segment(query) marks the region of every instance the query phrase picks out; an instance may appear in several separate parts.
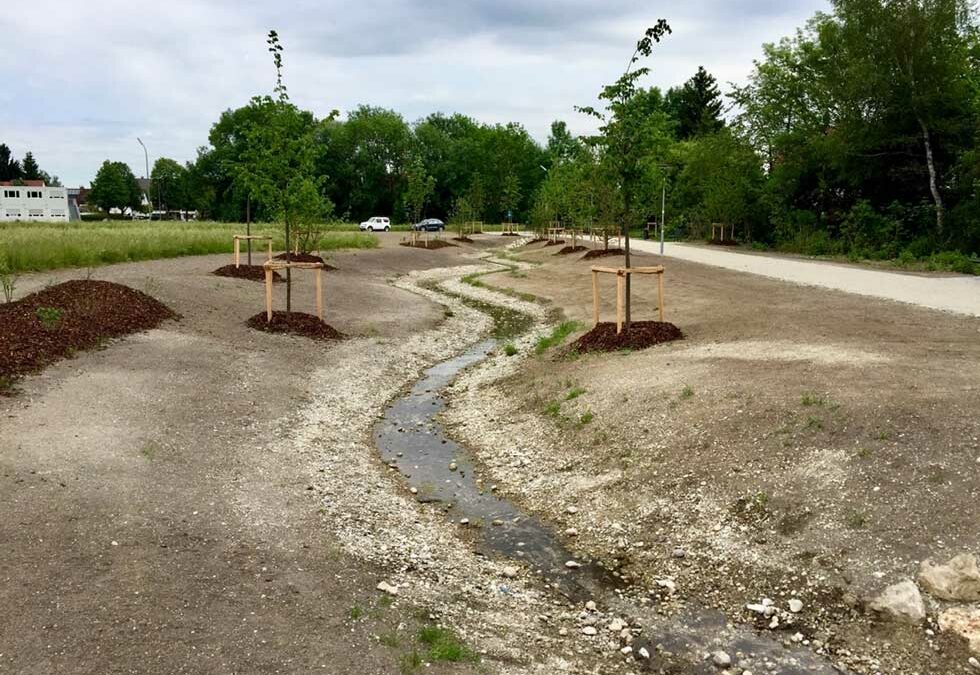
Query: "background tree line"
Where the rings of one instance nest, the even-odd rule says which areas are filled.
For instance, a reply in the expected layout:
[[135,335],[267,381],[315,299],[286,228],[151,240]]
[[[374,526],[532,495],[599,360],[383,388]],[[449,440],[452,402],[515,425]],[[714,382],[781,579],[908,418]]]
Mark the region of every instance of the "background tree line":
[[29,180],[43,180],[46,185],[60,187],[61,184],[57,176],[53,176],[42,170],[34,157],[32,152],[28,151],[22,160],[17,160],[10,149],[6,144],[0,143],[0,181],[8,181],[15,182]]
[[665,195],[668,232],[677,237],[705,238],[713,222],[732,224],[741,240],[812,254],[827,253],[876,258],[920,258],[942,250],[980,251],[980,41],[975,8],[966,0],[832,0],[830,12],[817,14],[793,36],[765,46],[746,83],[723,96],[714,77],[701,67],[686,83],[666,90],[639,87],[636,72],[600,92],[601,111],[588,106],[579,109],[601,119],[598,132],[585,138],[572,135],[564,121],[554,122],[545,146],[538,145],[519,124],[487,125],[463,115],[434,114],[410,124],[392,110],[361,105],[341,121],[335,111],[322,120],[285,100],[273,108],[254,103],[223,113],[194,161],[184,165],[162,157],[152,173],[152,204],[169,209],[193,209],[218,220],[272,219],[276,209],[239,170],[274,115],[289,119],[288,132],[308,145],[312,188],[320,192],[321,214],[354,221],[385,214],[400,222],[428,217],[473,219],[546,223],[557,219],[578,226],[639,227],[660,215]]

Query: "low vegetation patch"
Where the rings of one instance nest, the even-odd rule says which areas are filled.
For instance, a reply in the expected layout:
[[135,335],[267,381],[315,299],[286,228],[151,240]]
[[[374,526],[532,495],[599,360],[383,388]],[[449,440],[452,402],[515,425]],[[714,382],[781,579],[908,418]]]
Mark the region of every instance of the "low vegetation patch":
[[[77,267],[92,267],[107,264],[193,255],[232,253],[233,247],[232,235],[244,233],[244,225],[236,223],[153,221],[107,221],[78,223],[0,223],[0,247],[10,273]],[[368,233],[335,231],[323,234],[313,246],[318,251],[374,248],[378,246],[377,236]],[[282,249],[284,245],[282,229],[275,224],[253,224],[252,234],[273,236],[273,247]]]
[[429,625],[421,628],[418,635],[419,642],[428,647],[426,655],[430,662],[479,662],[479,655],[461,641],[459,637],[451,629],[439,626]]
[[549,335],[539,338],[535,346],[535,353],[542,354],[550,348],[563,343],[567,337],[576,331],[580,329],[580,324],[575,321],[565,321],[556,326]]
[[0,376],[9,386],[18,377],[38,370],[58,360],[74,356],[77,352],[102,346],[107,339],[157,327],[165,320],[178,318],[175,313],[152,297],[129,287],[104,281],[74,280],[52,286],[11,303],[0,305]]

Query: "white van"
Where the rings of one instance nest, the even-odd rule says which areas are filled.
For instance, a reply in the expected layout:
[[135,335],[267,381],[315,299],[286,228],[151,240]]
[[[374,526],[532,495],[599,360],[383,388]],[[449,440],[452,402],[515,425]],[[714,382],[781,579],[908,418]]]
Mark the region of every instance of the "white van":
[[363,231],[390,231],[390,221],[388,217],[373,217],[368,220],[360,223],[359,229]]

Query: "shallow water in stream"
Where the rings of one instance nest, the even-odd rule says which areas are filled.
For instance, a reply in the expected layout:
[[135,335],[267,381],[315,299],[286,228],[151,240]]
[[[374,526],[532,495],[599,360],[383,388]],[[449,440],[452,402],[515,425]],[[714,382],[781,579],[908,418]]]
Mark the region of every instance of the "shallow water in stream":
[[[654,658],[637,664],[653,668],[669,666],[674,673],[716,673],[720,671],[703,654],[722,649],[734,658],[737,652],[752,656],[736,660],[732,673],[751,667],[758,672],[800,675],[842,672],[811,651],[799,647],[787,648],[781,642],[790,636],[786,632],[759,633],[749,627],[728,627],[725,615],[715,610],[688,605],[682,612],[670,617],[660,616],[652,606],[631,602],[618,593],[623,584],[608,571],[582,560],[579,568],[568,568],[565,562],[576,559],[547,525],[494,493],[489,482],[480,481],[468,451],[445,435],[436,417],[446,407],[442,392],[462,370],[483,360],[497,344],[492,338],[474,345],[461,354],[429,368],[408,392],[389,407],[375,428],[374,437],[385,463],[397,467],[408,484],[416,489],[419,501],[440,507],[451,521],[469,520],[468,533],[473,535],[479,553],[496,554],[527,565],[578,605],[590,599],[643,627],[643,638],[633,643],[634,653],[645,645]],[[672,655],[661,660],[653,644]]]

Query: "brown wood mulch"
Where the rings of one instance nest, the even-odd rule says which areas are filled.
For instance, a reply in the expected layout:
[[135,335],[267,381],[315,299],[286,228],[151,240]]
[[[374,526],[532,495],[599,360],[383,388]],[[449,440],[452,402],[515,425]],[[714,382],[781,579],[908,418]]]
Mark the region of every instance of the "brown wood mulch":
[[454,247],[455,245],[443,240],[431,240],[427,242],[420,241],[414,244],[411,242],[403,242],[399,245],[403,246],[433,250],[448,247]]
[[625,255],[625,251],[620,248],[612,248],[610,249],[595,249],[590,251],[583,256],[581,260],[587,260],[610,256],[620,256]]
[[471,238],[464,236],[460,237],[453,237],[453,241],[457,241],[467,243],[472,243],[473,241]]
[[549,241],[548,239],[544,238],[535,238],[525,243],[527,244],[524,245],[529,245]]
[[545,245],[545,247],[560,245],[566,244],[564,240],[557,240],[555,241],[548,241]]
[[570,346],[571,351],[582,353],[591,352],[607,352],[628,349],[637,350],[647,348],[654,345],[681,339],[683,335],[680,329],[672,323],[655,321],[633,321],[629,331],[624,330],[621,334],[616,334],[616,323],[608,322],[600,323],[591,330],[583,335]]
[[502,236],[506,236],[517,237],[521,236],[519,233],[515,232],[505,232],[500,235]]
[[587,250],[587,247],[583,246],[566,246],[554,254],[557,255],[567,255],[576,253]]
[[[236,268],[234,264],[230,264],[220,267],[212,272],[213,275],[261,282],[265,282],[265,269],[260,265],[247,265],[243,264]],[[273,283],[284,282],[283,277],[273,270]]]
[[142,292],[120,284],[93,280],[72,280],[46,288],[12,303],[0,305],[0,377],[11,380],[42,368],[77,352],[101,346],[105,340],[157,327],[165,320],[180,318],[177,314],[155,299]]
[[271,322],[267,321],[267,314],[263,311],[249,318],[245,323],[251,328],[269,333],[298,335],[317,340],[337,340],[342,339],[344,335],[317,317],[306,313],[274,311]]

